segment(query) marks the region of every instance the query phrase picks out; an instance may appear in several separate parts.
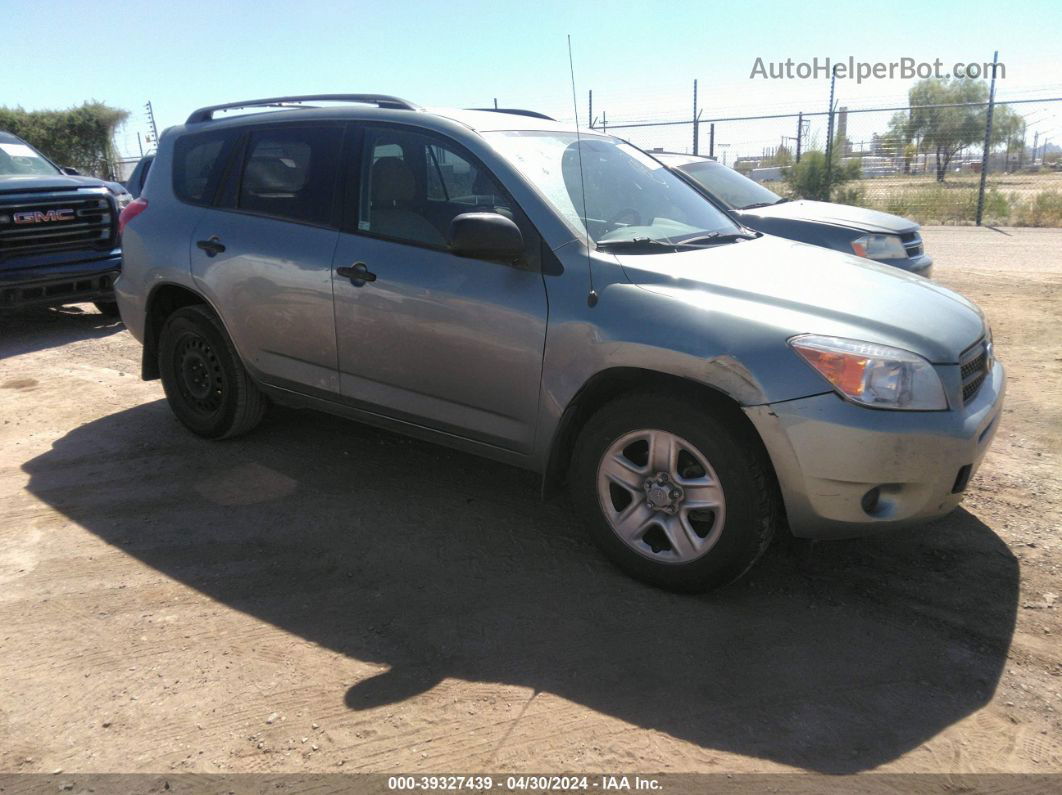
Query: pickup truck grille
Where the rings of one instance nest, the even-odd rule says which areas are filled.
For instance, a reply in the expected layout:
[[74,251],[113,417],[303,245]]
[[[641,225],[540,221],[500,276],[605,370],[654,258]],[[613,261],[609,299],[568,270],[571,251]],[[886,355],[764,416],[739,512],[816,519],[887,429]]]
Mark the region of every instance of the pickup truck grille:
[[113,247],[115,236],[114,206],[106,189],[92,191],[33,193],[0,196],[0,259],[17,256],[75,249],[104,249]]
[[987,343],[983,338],[964,352],[960,358],[960,369],[962,384],[962,394],[964,404],[969,403],[977,394],[988,374],[990,366]]

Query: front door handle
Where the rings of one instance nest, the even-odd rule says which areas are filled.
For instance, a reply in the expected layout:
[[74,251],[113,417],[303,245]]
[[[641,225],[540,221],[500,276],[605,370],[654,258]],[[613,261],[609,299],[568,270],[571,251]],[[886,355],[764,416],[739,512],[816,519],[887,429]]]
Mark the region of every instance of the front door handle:
[[351,283],[356,287],[360,287],[369,282],[374,282],[377,278],[376,274],[369,271],[364,263],[358,262],[351,266],[341,266],[336,268],[336,273],[342,277],[350,279]]
[[215,235],[206,240],[200,240],[196,242],[197,247],[204,251],[208,257],[213,257],[225,251],[226,247],[220,242],[220,238]]

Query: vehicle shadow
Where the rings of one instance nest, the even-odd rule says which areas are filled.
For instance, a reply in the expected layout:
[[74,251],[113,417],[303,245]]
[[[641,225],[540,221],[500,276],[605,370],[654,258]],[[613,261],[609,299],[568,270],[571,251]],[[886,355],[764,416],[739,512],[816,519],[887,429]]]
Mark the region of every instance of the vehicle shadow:
[[81,340],[102,338],[123,330],[124,326],[120,319],[101,315],[91,304],[54,307],[39,307],[33,306],[0,312],[0,359],[63,345]]
[[29,492],[118,549],[234,609],[356,659],[388,664],[391,669],[335,695],[355,711],[407,699],[446,678],[514,684],[550,692],[603,713],[704,746],[828,773],[860,772],[894,759],[986,704],[1002,671],[1014,627],[1019,575],[1018,562],[992,530],[962,509],[934,526],[861,541],[777,545],[747,580],[704,596],[678,596],[645,587],[610,568],[587,541],[563,501],[542,505],[535,476],[454,451],[312,413],[275,410],[263,428],[238,441],[212,443],[196,439],[177,426],[162,400],[101,418],[67,433],[49,451],[25,463]]

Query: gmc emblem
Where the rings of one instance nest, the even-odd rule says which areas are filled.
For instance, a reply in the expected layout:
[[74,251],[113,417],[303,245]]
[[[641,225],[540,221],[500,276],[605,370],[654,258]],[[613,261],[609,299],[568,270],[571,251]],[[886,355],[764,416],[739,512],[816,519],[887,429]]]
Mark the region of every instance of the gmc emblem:
[[13,214],[13,220],[15,224],[25,224],[72,221],[76,219],[75,209],[70,208],[62,209],[51,209],[47,211],[29,211],[17,212]]

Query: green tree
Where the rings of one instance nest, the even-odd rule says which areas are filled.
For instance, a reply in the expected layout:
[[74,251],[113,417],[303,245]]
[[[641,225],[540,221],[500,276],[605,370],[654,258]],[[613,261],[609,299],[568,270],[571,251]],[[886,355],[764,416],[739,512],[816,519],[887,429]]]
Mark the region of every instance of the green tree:
[[116,159],[113,142],[116,130],[129,115],[127,111],[111,107],[95,100],[71,109],[59,111],[27,111],[21,108],[0,107],[0,128],[24,139],[61,166],[72,166],[85,173],[109,177]]
[[[831,201],[841,193],[845,184],[861,176],[861,166],[856,158],[844,161],[834,156],[832,165],[828,170],[826,154],[816,149],[803,154],[799,163],[794,164],[786,173],[786,182],[789,190],[795,197],[823,201]],[[846,196],[854,195],[849,192]]]
[[[909,91],[910,112],[905,124],[908,140],[916,143],[919,151],[935,155],[937,181],[944,182],[948,166],[954,157],[969,146],[983,145],[987,115],[988,85],[984,81],[954,78],[950,80],[929,78],[920,81]],[[1024,134],[1024,120],[1007,106],[999,105],[994,108],[990,148],[1003,143],[1011,147]]]

